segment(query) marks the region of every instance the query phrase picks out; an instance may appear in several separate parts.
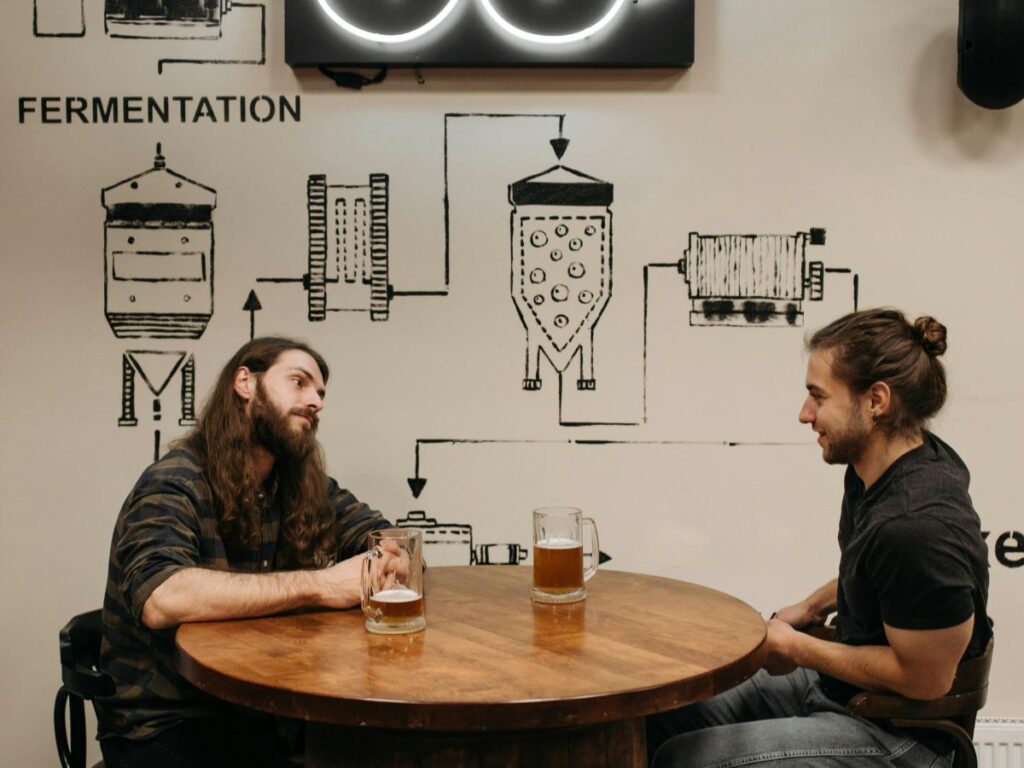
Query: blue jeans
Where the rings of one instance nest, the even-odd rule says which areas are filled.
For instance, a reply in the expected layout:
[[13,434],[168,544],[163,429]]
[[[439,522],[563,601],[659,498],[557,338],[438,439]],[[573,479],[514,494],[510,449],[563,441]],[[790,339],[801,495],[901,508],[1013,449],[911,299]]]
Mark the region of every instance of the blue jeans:
[[763,670],[742,684],[709,700],[647,718],[648,753],[652,768],[733,768],[752,766],[883,768],[946,768],[952,765],[951,747],[941,740],[921,739],[911,732],[887,727],[856,716],[824,694],[817,673],[801,668],[785,676],[772,676]]

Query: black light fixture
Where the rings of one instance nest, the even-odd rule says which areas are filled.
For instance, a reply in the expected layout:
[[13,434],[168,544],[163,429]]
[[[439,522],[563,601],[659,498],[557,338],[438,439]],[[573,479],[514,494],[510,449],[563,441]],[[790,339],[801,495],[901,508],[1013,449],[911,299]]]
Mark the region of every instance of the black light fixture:
[[990,109],[1001,109],[1014,105],[1024,97],[1024,0],[960,0],[960,15],[958,31],[958,84],[963,93],[974,103]]
[[686,67],[694,62],[694,0],[390,0],[287,0],[285,7],[285,59],[291,66],[404,67]]

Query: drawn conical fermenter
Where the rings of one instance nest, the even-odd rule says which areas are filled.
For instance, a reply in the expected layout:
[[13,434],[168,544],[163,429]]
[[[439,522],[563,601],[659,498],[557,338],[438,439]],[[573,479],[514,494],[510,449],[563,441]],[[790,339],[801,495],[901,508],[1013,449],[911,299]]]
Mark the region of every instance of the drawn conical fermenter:
[[117,338],[199,338],[205,330],[213,312],[214,235],[212,213],[216,205],[216,191],[168,169],[158,146],[153,168],[102,190],[101,201],[106,210],[105,235],[105,311],[108,322]]
[[593,331],[611,295],[612,275],[612,217],[613,185],[562,165],[512,183],[509,188],[509,200],[513,207],[511,215],[511,292],[514,303],[527,334],[527,356],[523,389],[540,389],[540,355],[542,351],[561,376],[578,352],[580,363],[577,389],[594,390],[596,385],[593,363]]

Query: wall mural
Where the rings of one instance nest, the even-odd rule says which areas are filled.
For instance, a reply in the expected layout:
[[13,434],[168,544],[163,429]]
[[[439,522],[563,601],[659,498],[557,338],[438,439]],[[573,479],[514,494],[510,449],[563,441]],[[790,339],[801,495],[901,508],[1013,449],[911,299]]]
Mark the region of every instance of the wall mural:
[[[214,311],[214,229],[212,215],[217,203],[216,190],[169,169],[159,143],[152,167],[101,190],[101,202],[106,211],[104,227],[104,308],[107,321],[116,338],[160,340],[192,340],[200,338],[207,327]],[[181,377],[181,410],[179,427],[195,424],[195,361],[190,351],[153,348],[125,350],[122,360],[120,427],[137,427],[135,376],[142,379],[152,396],[152,422],[160,422],[162,414],[161,396],[176,373]],[[161,445],[160,429],[154,431],[154,459],[159,458]]]
[[[451,264],[451,199],[471,193],[450,187],[450,121],[475,120],[484,132],[491,120],[552,120],[558,135],[549,141],[556,164],[507,184],[511,300],[525,334],[525,363],[522,390],[540,392],[549,369],[557,377],[558,427],[639,427],[648,424],[647,385],[649,294],[652,270],[671,271],[681,277],[691,332],[721,328],[801,328],[805,301],[822,301],[826,273],[852,274],[854,309],[860,277],[847,268],[825,268],[823,261],[808,260],[807,247],[825,245],[825,229],[815,228],[789,235],[708,235],[691,232],[680,259],[642,264],[642,410],[636,419],[567,418],[564,380],[584,397],[597,390],[595,345],[598,322],[613,297],[612,183],[562,163],[570,142],[564,135],[565,114],[448,113],[444,117],[443,166],[444,239],[436,287],[424,290],[396,289],[390,282],[392,255],[390,229],[408,212],[391,209],[391,175],[374,171],[363,181],[336,182],[323,172],[308,175],[305,193],[306,271],[303,275],[254,277],[256,284],[295,284],[305,290],[307,322],[322,323],[335,313],[363,313],[376,322],[387,322],[396,296],[449,296]],[[108,322],[117,338],[198,339],[213,313],[214,226],[216,190],[169,169],[159,144],[153,167],[104,189],[101,198],[105,209],[105,305]],[[175,375],[181,378],[180,426],[195,423],[195,358],[187,349],[126,349],[122,356],[121,426],[137,426],[137,378],[152,396],[151,421],[159,422],[164,411],[160,399]],[[420,474],[420,447],[430,445],[538,444],[553,441],[494,438],[416,438],[414,472],[407,484],[417,500],[428,480]],[[458,562],[515,564],[529,558],[525,548],[510,543],[462,550]],[[699,440],[649,440],[620,436],[556,441],[576,445],[701,445]],[[472,533],[472,526],[433,521],[431,545],[449,547],[451,531]],[[256,314],[264,304],[253,288],[241,309],[249,314],[249,337],[256,335]],[[160,429],[154,430],[154,457],[161,453]],[[424,510],[413,510],[404,520],[426,520]],[[762,440],[741,444],[766,446],[787,444]]]
[[33,0],[33,34],[37,37],[81,37],[85,35],[86,31],[84,5],[84,0]]
[[[266,65],[266,6],[262,3],[236,2],[229,0],[179,0],[170,3],[159,0],[104,0],[104,30],[107,36],[114,39],[166,41],[201,41],[209,46],[209,50],[192,55],[162,56],[157,60],[157,72],[162,75],[167,65],[200,64]],[[83,37],[86,33],[84,0],[33,0],[33,34],[37,37]]]

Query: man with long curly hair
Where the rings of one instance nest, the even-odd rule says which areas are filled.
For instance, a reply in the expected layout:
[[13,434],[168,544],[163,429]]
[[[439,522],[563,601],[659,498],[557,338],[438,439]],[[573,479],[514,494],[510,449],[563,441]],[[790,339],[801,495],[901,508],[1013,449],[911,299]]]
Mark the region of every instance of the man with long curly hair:
[[361,556],[369,532],[389,524],[326,474],[316,432],[330,370],[321,356],[302,342],[270,336],[245,343],[224,367],[194,429],[141,475],[120,511],[114,530],[103,613],[103,637],[100,667],[115,680],[116,693],[96,701],[101,746],[107,766],[273,766],[285,764],[278,753],[272,722],[209,697],[181,678],[174,665],[174,631],[182,622],[253,617],[309,606],[347,608],[359,602]]

